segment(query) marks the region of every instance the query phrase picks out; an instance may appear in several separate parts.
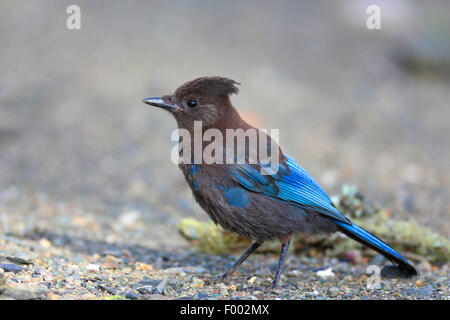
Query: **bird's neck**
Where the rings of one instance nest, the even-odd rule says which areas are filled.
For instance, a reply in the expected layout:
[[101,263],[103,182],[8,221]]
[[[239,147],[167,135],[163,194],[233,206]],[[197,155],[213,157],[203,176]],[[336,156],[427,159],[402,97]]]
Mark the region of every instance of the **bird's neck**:
[[212,128],[216,128],[224,132],[226,129],[242,129],[246,130],[252,126],[242,119],[242,118],[236,109],[230,104],[226,109],[226,112],[214,123],[206,128],[207,129]]

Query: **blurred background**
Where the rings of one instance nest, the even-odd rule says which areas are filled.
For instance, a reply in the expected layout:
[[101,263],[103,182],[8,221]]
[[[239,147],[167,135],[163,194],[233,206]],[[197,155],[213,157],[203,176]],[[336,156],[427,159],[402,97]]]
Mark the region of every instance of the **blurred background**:
[[[3,1],[0,6],[0,233],[25,233],[35,230],[48,230],[112,242],[138,243],[149,247],[170,248],[182,246],[184,242],[175,229],[178,220],[190,216],[207,221],[207,217],[195,203],[180,171],[169,159],[173,143],[169,140],[176,123],[167,113],[146,107],[141,99],[171,93],[182,83],[200,76],[221,75],[243,83],[239,95],[232,97],[232,102],[250,123],[263,128],[280,128],[280,142],[284,151],[305,167],[330,195],[339,193],[343,183],[356,184],[368,202],[377,202],[391,209],[392,216],[403,219],[412,217],[441,234],[449,236],[450,120],[450,1],[396,1],[182,1]],[[81,7],[81,30],[68,30],[66,9],[71,3]],[[381,7],[381,30],[368,30],[366,9],[371,3]]]

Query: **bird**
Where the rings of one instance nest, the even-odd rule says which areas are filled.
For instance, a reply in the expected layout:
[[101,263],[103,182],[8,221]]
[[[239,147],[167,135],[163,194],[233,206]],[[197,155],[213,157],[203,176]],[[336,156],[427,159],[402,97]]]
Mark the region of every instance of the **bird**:
[[[336,208],[325,192],[306,170],[301,167],[295,160],[283,152],[279,146],[267,133],[266,136],[268,149],[278,155],[278,170],[268,170],[267,163],[263,163],[260,158],[255,159],[250,156],[259,147],[246,141],[245,161],[229,163],[208,163],[204,161],[196,161],[192,155],[180,153],[184,160],[178,164],[198,204],[209,216],[213,222],[228,231],[236,233],[251,240],[251,244],[233,265],[227,268],[221,277],[223,279],[234,272],[246,259],[267,240],[279,239],[281,243],[281,250],[271,288],[277,288],[292,236],[297,233],[329,233],[340,232],[385,256],[389,260],[407,277],[417,275],[417,271],[411,263],[381,239],[353,223]],[[228,78],[216,76],[199,77],[184,83],[171,94],[143,99],[145,104],[166,110],[176,119],[178,129],[193,135],[196,122],[200,124],[203,131],[214,129],[224,134],[229,130],[255,130],[259,135],[263,131],[244,121],[230,100],[230,96],[238,93],[240,83]],[[193,138],[189,144],[195,149]],[[202,142],[201,149],[206,148]]]

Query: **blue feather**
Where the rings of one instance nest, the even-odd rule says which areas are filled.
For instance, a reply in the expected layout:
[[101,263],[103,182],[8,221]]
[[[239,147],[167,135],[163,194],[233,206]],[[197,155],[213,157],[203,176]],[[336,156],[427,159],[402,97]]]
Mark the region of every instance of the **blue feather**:
[[194,164],[190,165],[189,173],[192,174],[196,174],[198,170],[198,166]]
[[405,262],[407,262],[401,255],[385,243],[378,238],[362,228],[355,224],[345,224],[339,221],[335,221],[336,224],[353,235],[362,240],[379,249],[389,255],[391,255]]
[[334,220],[334,222],[339,228],[341,232],[367,246],[372,248],[386,257],[390,260],[398,264],[407,274],[407,276],[412,276],[417,274],[416,269],[402,256],[396,251],[388,245],[378,238],[355,224],[345,224],[339,221]]
[[229,205],[235,207],[244,208],[248,205],[249,201],[249,199],[245,190],[239,187],[230,187],[224,189],[224,193],[225,199]]
[[351,222],[335,208],[326,194],[307,172],[297,164],[289,157],[285,155],[287,159],[286,163],[281,163],[278,172],[271,172],[271,175],[262,175],[260,171],[268,169],[260,164],[258,165],[251,165],[247,164],[236,166],[232,171],[232,177],[241,185],[251,191],[262,193],[267,196],[279,200],[285,201],[289,203],[327,216],[347,224]]

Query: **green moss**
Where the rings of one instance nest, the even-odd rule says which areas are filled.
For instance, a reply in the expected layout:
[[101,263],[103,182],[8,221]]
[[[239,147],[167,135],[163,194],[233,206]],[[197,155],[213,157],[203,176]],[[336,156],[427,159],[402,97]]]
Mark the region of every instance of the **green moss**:
[[388,215],[383,216],[381,215],[375,219],[371,219],[359,221],[354,221],[363,227],[377,235],[396,249],[406,254],[410,253],[421,256],[431,262],[450,262],[450,241],[445,237],[434,232],[428,228],[420,225],[415,221],[411,219],[406,221],[389,219]]
[[243,238],[236,234],[228,232],[217,226],[212,222],[204,222],[198,221],[192,218],[187,218],[180,221],[178,227],[179,231],[183,237],[189,241],[200,251],[214,254],[235,251],[244,248],[250,244],[250,240]]
[[[433,232],[428,228],[422,226],[412,219],[406,221],[391,219],[388,211],[376,205],[363,203],[363,197],[355,186],[346,185],[342,186],[342,194],[331,198],[333,203],[345,216],[349,217],[352,221],[376,235],[407,257],[416,260],[423,258],[432,263],[450,261],[450,243],[449,239]],[[225,231],[211,222],[202,222],[189,218],[180,221],[179,230],[182,236],[190,242],[200,251],[214,254],[241,251],[250,245],[250,241],[236,234]],[[295,252],[310,255],[319,255],[324,254],[339,257],[344,255],[348,249],[363,249],[365,254],[370,255],[377,254],[372,250],[365,248],[357,242],[345,237],[339,233],[330,235],[317,234],[311,235],[301,234],[295,235],[292,248]],[[280,249],[279,241],[269,241],[261,248],[266,251],[278,253]]]

